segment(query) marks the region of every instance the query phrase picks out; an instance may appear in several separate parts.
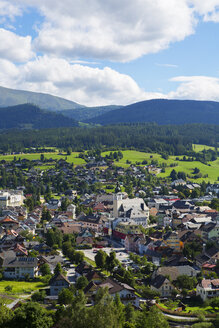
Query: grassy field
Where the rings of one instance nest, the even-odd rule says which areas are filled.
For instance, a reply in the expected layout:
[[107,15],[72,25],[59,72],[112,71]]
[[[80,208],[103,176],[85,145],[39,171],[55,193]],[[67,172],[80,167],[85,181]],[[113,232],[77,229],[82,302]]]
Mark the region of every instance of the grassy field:
[[0,304],[2,304],[6,305],[11,304],[14,300],[14,299],[6,297],[0,297]]
[[[195,167],[196,168],[197,167],[202,175],[208,175],[208,177],[204,179],[205,178],[195,179],[189,179],[199,183],[203,180],[212,182],[216,182],[218,177],[219,177],[219,157],[216,161],[212,162],[209,163],[210,166],[204,164],[196,161],[192,162],[180,161],[175,160],[173,161],[179,165],[175,167],[174,166],[175,171],[180,172],[178,171],[182,171],[187,174],[191,175]],[[169,175],[173,168],[171,167],[169,167],[165,169],[165,173],[161,173],[157,176],[164,177],[170,176]]]
[[[184,311],[181,313],[197,313],[201,312],[206,313],[218,313],[219,309],[219,308],[213,308],[210,306],[203,306],[205,305],[199,306],[190,306],[186,305],[186,307]],[[159,305],[166,309],[173,310],[175,310],[179,306],[176,301],[171,303],[176,305],[174,306],[168,306],[168,303],[164,304],[165,303],[159,303]]]
[[215,150],[215,148],[210,146],[205,145],[193,144],[192,147],[193,145],[193,150],[196,152],[200,152],[204,150],[210,150],[208,149]]
[[[132,150],[122,151],[123,157],[119,162],[115,161],[115,165],[120,166],[126,168],[130,165],[127,160],[133,164],[139,163],[140,162],[143,166],[142,161],[146,160],[149,165],[153,160],[157,161],[160,167],[164,162],[167,166],[164,173],[161,173],[157,176],[165,178],[169,176],[173,168],[177,171],[182,171],[192,176],[193,170],[197,167],[202,175],[208,175],[207,178],[194,179],[190,179],[199,183],[203,180],[212,182],[216,182],[219,176],[219,156],[215,162],[210,162],[206,165],[202,163],[194,161],[195,162],[182,161],[183,156],[171,156],[166,160],[162,158],[160,154],[154,153],[148,153]],[[84,160],[78,157],[79,152],[72,152],[72,154],[68,156],[65,153],[59,154],[58,151],[55,153],[42,153],[46,159],[66,159],[67,157],[67,162],[72,163],[75,165],[81,165],[86,164]],[[33,160],[40,159],[41,153],[35,154],[22,154],[16,155],[16,158]],[[207,146],[194,144],[193,148],[197,153],[205,149],[214,149],[214,147]],[[0,160],[12,161],[14,159],[14,155],[0,155]],[[54,167],[53,163],[48,165],[46,163],[40,166],[36,166],[37,169],[44,170]],[[103,152],[101,156],[109,155],[110,152]],[[171,164],[175,164],[178,165],[174,167],[170,167]]]
[[[2,280],[4,281],[0,281],[0,294],[17,295],[27,294],[39,289],[40,288],[45,287],[45,285],[41,282],[34,282],[16,281],[8,281]],[[12,291],[10,292],[6,292],[5,289],[6,286],[10,286],[12,287]]]
[[[168,160],[163,159],[160,154],[152,153],[147,153],[130,150],[127,151],[122,151],[123,157],[120,161],[116,162],[115,160],[115,165],[120,166],[126,168],[130,165],[125,162],[128,160],[134,164],[137,162],[141,162],[145,160],[150,164],[152,160],[157,160],[160,167],[162,163],[165,163],[167,166],[164,173],[157,174],[160,177],[168,177],[173,169],[178,172],[181,171],[185,172],[187,174],[192,175],[194,168],[198,168],[203,175],[208,175],[208,178],[193,179],[189,179],[198,183],[204,180],[207,182],[216,182],[219,175],[219,157],[216,161],[210,162],[206,165],[200,162],[196,161],[190,162],[186,161],[182,161],[183,156],[169,156]],[[111,152],[105,152],[101,154],[104,156],[109,154]],[[174,167],[170,167],[171,164],[178,164]]]
[[35,160],[40,159],[41,155],[42,154],[43,154],[45,159],[64,159],[67,157],[67,162],[72,163],[73,163],[76,165],[80,165],[85,163],[86,162],[82,159],[77,157],[79,153],[77,152],[72,152],[72,154],[67,156],[68,155],[64,153],[61,154],[61,155],[57,152],[55,153],[36,153],[11,155],[0,155],[0,161],[3,160],[8,161],[12,161],[16,155],[17,161],[20,157],[21,161],[23,159]]
[[[121,166],[123,167],[127,167],[131,164],[127,164],[126,161],[128,160],[132,163],[141,162],[145,160],[146,160],[149,162],[152,160],[158,160],[160,163],[165,162],[166,162],[165,160],[161,158],[161,155],[154,153],[147,153],[138,151],[130,150],[125,150],[127,151],[122,151],[123,157],[120,161],[116,162],[115,160],[115,165]],[[104,152],[103,151],[102,156],[108,155],[111,153],[109,152]]]

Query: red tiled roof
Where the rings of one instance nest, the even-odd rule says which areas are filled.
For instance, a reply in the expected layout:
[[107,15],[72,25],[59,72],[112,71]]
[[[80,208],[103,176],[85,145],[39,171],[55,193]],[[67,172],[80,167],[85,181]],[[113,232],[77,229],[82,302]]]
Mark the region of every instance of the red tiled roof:
[[219,279],[213,279],[215,280],[207,279],[203,279],[201,283],[201,286],[204,288],[211,288],[213,284],[214,288],[215,287],[219,286]]

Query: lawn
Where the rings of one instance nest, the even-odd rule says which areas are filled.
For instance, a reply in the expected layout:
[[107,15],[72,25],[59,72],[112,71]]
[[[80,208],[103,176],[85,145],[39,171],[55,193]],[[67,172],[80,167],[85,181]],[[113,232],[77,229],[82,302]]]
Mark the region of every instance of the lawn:
[[67,154],[64,153],[60,154],[58,152],[54,153],[29,153],[25,154],[9,155],[0,155],[0,161],[3,160],[8,161],[12,161],[16,155],[17,161],[20,157],[21,161],[23,159],[35,160],[40,159],[41,155],[42,154],[43,154],[45,159],[64,159],[67,157],[67,162],[76,164],[77,165],[85,164],[85,163],[84,159],[78,158],[78,156],[79,152],[72,152],[72,154],[67,156]]
[[[34,282],[16,281],[8,281],[2,280],[4,281],[0,281],[0,294],[17,295],[27,294],[31,293],[31,292],[39,289],[45,287],[45,286],[46,285],[41,282]],[[5,289],[6,286],[10,286],[12,287],[12,291],[10,292],[6,292]]]
[[196,152],[200,152],[204,150],[210,150],[208,149],[215,150],[215,148],[210,146],[197,144],[193,144],[192,146],[194,151]]
[[[173,169],[177,172],[182,171],[187,174],[192,175],[194,168],[198,168],[203,175],[208,175],[208,178],[192,179],[189,180],[199,183],[204,180],[207,182],[216,182],[219,175],[219,157],[216,161],[210,162],[206,165],[200,162],[196,161],[191,162],[187,161],[182,161],[183,156],[171,156],[166,160],[162,158],[160,154],[154,153],[147,153],[131,150],[126,151],[122,151],[123,157],[119,162],[115,161],[115,165],[120,166],[126,168],[130,165],[125,162],[128,160],[134,164],[137,162],[141,162],[145,160],[150,164],[152,160],[157,160],[160,167],[163,162],[168,166],[165,169],[165,173],[158,174],[158,177],[168,177]],[[108,155],[110,152],[103,152],[102,156]],[[170,167],[171,164],[178,164],[174,167]],[[200,144],[195,146],[201,146]]]
[[[95,261],[92,260],[87,257],[85,257],[85,261],[89,264],[94,267],[96,267],[96,265]],[[83,250],[82,249],[82,251],[83,251]]]
[[[219,308],[215,308],[215,309],[210,306],[190,306],[186,305],[186,306],[185,310],[180,313],[197,313],[201,312],[210,313],[218,313],[219,309]],[[177,309],[180,305],[178,305],[178,302],[172,302],[170,301],[165,303],[159,303],[160,306],[164,308],[169,310],[173,310]]]
[[[156,153],[148,153],[132,150],[127,150],[125,151],[121,151],[123,155],[123,158],[117,162],[118,161],[113,162],[115,163],[115,165],[123,167],[129,167],[130,164],[127,164],[126,161],[128,160],[132,163],[141,162],[145,160],[146,160],[149,162],[151,162],[151,160],[159,160],[157,161],[161,163],[166,161],[160,157],[162,156]],[[103,152],[101,155],[103,156],[108,155],[110,154],[109,150],[108,152]]]
[[2,304],[6,305],[11,304],[14,300],[14,299],[6,297],[1,297],[0,295],[0,304]]
[[[187,174],[191,175],[195,167],[196,168],[197,167],[202,175],[206,175],[207,173],[208,177],[207,178],[193,179],[189,179],[195,182],[199,183],[204,180],[207,182],[209,181],[212,182],[218,181],[217,180],[219,176],[219,159],[217,159],[217,160],[213,162],[209,162],[210,166],[204,164],[200,162],[194,161],[193,162],[181,161],[174,160],[174,162],[178,164],[178,166],[174,167],[168,167],[165,169],[165,173],[161,173],[157,176],[164,177],[166,177],[170,175],[170,173],[173,169],[177,172],[182,171],[186,173]],[[173,158],[172,155],[171,158]]]

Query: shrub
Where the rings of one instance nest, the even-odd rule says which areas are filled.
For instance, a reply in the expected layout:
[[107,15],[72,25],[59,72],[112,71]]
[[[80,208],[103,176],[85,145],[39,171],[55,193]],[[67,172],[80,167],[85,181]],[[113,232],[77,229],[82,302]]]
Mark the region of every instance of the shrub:
[[6,292],[11,292],[13,288],[13,286],[9,285],[8,285],[4,288]]

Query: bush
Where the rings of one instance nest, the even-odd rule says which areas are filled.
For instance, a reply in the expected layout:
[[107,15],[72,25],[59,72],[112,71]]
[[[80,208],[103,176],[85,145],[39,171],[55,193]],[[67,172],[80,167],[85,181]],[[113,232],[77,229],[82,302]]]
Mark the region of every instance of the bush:
[[42,291],[38,291],[34,293],[31,297],[32,301],[37,302],[43,302],[45,297],[46,297],[46,293],[45,290],[40,290]]
[[6,292],[11,292],[13,288],[13,286],[9,285],[8,285],[4,288]]

